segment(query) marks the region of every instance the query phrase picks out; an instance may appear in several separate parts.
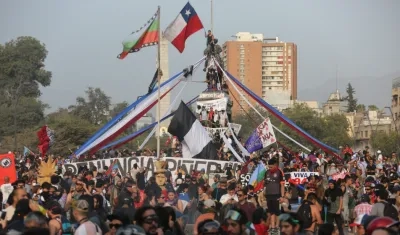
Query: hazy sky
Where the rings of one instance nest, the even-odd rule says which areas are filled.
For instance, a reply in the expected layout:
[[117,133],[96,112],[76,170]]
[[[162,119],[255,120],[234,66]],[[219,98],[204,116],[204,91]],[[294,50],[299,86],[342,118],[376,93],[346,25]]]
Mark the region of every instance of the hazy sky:
[[[391,79],[400,76],[400,1],[396,0],[346,0],[324,1],[298,0],[294,1],[240,0],[214,0],[214,12],[215,34],[221,43],[229,39],[238,31],[261,33],[268,37],[278,36],[283,41],[296,43],[298,47],[298,88],[300,100],[316,100],[323,103],[335,88],[336,65],[338,65],[339,89],[343,92],[347,83],[351,82],[356,89],[359,101],[366,104],[375,104],[382,107],[391,103]],[[146,92],[155,68],[156,47],[144,48],[141,52],[129,55],[126,59],[121,61],[116,58],[122,48],[121,42],[131,32],[139,28],[155,13],[157,6],[161,5],[161,25],[163,29],[174,19],[186,2],[182,0],[113,0],[79,1],[21,0],[17,1],[5,0],[0,2],[0,44],[20,36],[30,35],[45,43],[49,52],[45,68],[53,72],[52,85],[42,90],[43,94],[42,99],[51,106],[53,110],[75,103],[75,98],[83,93],[88,86],[99,87],[112,97],[114,103],[125,101],[131,102]],[[201,58],[205,43],[203,32],[198,32],[187,41],[186,49],[182,55],[173,47],[169,46],[170,70],[171,76],[185,67]],[[210,28],[210,0],[191,0],[192,4],[201,18],[206,28]],[[194,83],[189,85],[184,94],[186,100],[203,89],[205,84]],[[204,79],[203,71],[197,71],[196,80]]]

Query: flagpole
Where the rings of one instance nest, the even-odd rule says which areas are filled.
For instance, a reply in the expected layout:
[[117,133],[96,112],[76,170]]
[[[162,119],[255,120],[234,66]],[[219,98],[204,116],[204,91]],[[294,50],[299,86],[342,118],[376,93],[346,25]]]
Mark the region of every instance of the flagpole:
[[211,0],[211,31],[214,35],[213,26],[213,0]]
[[160,99],[161,94],[160,90],[161,86],[161,41],[162,38],[160,24],[160,6],[158,6],[158,32],[159,36],[158,49],[158,59],[157,57],[158,63],[158,73],[157,77],[158,85],[158,94],[157,113],[157,126],[158,130],[157,141],[157,159],[160,155],[160,134],[161,136],[160,129],[160,115],[161,117],[160,110],[161,106]]

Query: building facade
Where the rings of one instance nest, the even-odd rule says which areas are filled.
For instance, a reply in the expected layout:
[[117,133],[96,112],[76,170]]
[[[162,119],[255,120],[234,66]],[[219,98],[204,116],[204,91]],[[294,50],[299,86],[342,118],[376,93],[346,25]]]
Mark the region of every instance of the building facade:
[[[272,105],[280,109],[288,108],[293,100],[297,100],[297,48],[296,44],[279,41],[279,38],[270,39],[264,38],[263,34],[253,34],[246,32],[240,32],[235,35],[235,40],[228,41],[223,44],[222,58],[224,62],[225,69],[256,94]],[[240,114],[243,109],[247,110],[249,107],[242,97],[232,88],[230,88],[231,98],[234,103],[232,110],[233,115]]]
[[390,133],[392,125],[392,117],[388,114],[382,113],[378,111],[367,111],[365,112],[353,113],[353,125],[352,136],[354,140],[354,147],[357,149],[362,149],[366,147],[364,146],[369,146],[371,149],[371,138],[374,134],[378,132]]
[[347,101],[345,101],[338,90],[336,90],[336,92],[331,93],[326,103],[323,104],[323,114],[325,115],[329,115],[342,113],[343,115],[346,111],[347,113]]

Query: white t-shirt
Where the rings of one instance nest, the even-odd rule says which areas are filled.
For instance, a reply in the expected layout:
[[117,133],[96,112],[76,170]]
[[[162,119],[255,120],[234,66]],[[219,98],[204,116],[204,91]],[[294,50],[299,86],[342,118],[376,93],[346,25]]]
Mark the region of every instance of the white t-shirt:
[[7,183],[9,184],[5,184],[1,185],[0,189],[2,193],[3,197],[3,203],[6,203],[10,194],[11,194],[14,189],[12,185],[10,184],[12,183]]
[[232,196],[228,194],[224,194],[220,199],[220,203],[223,204],[227,202],[228,200],[233,199],[237,202],[238,202],[238,198],[236,194]]
[[15,207],[11,206],[10,206],[5,209],[6,215],[6,220],[9,221],[11,220],[15,212]]
[[74,235],[87,235],[91,234],[96,235],[102,235],[102,232],[100,228],[96,225],[90,221],[87,221],[79,226],[77,230],[75,231]]

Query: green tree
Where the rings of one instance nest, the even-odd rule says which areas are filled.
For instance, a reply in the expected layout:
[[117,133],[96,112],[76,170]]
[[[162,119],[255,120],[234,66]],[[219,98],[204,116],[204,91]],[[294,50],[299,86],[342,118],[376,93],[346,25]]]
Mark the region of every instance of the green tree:
[[385,133],[387,132],[375,132],[371,137],[371,146],[376,150],[381,150],[383,154],[388,156],[392,152],[398,152],[400,149],[399,150],[400,144],[400,140],[399,135],[395,132]]
[[[46,86],[50,85],[52,76],[51,72],[44,69],[44,62],[47,56],[47,51],[44,44],[32,37],[19,37],[15,40],[11,40],[0,47],[0,91],[2,112],[3,118],[0,130],[0,135],[8,135],[13,134],[14,140],[14,147],[17,147],[17,132],[22,129],[20,125],[30,126],[38,124],[43,118],[43,110],[45,106],[40,107],[36,109],[31,109],[30,114],[35,115],[34,119],[29,115],[24,115],[26,106],[22,107],[21,103],[31,103],[35,108],[43,104],[36,99],[41,95],[40,86]],[[31,97],[31,100],[26,99]]]
[[357,99],[355,97],[355,93],[356,93],[354,88],[352,87],[351,83],[348,83],[348,86],[346,90],[347,95],[346,99],[348,102],[348,112],[354,112],[356,110],[357,106]]
[[341,114],[333,114],[335,115],[331,115],[323,117],[322,117],[324,124],[324,132],[322,137],[321,135],[321,140],[328,145],[333,147],[336,148],[341,145],[347,144],[351,145],[351,141],[352,141],[348,133],[350,126],[350,125],[345,115]]
[[[345,116],[341,114],[337,114],[329,116],[321,116],[315,111],[310,108],[305,104],[295,104],[294,106],[283,111],[283,114],[294,122],[298,126],[317,139],[335,148],[346,143],[350,143],[351,139],[348,134],[349,124]],[[242,128],[240,134],[245,140],[251,133],[262,121],[262,118],[254,111],[252,110],[247,112],[247,114],[240,115],[234,118],[234,122],[237,123],[242,124]],[[269,116],[273,125],[274,125],[286,134],[301,144],[311,149],[315,147],[309,142],[297,133],[288,127],[278,119],[264,110],[260,111],[264,117]],[[275,130],[274,132],[278,141],[295,151],[299,149],[297,145],[285,137],[279,132]]]
[[366,110],[366,108],[364,104],[358,104],[356,107],[356,111],[359,112],[365,112]]
[[119,103],[115,104],[113,108],[111,109],[110,114],[111,118],[115,117],[116,116],[120,113],[126,108],[128,107],[128,103],[126,101]]
[[83,97],[77,97],[75,106],[69,106],[73,110],[73,114],[85,120],[86,120],[95,125],[102,125],[107,121],[110,114],[111,98],[104,93],[100,88],[89,87],[85,92],[87,97],[86,99]]
[[55,132],[55,144],[49,149],[50,153],[63,155],[67,155],[71,154],[70,150],[74,151],[77,147],[84,143],[97,129],[99,127],[88,121],[79,117],[70,112],[66,109],[60,109],[56,112],[52,113],[48,115],[47,119],[47,123]]
[[375,105],[368,105],[368,110],[371,111],[377,111],[380,109]]

